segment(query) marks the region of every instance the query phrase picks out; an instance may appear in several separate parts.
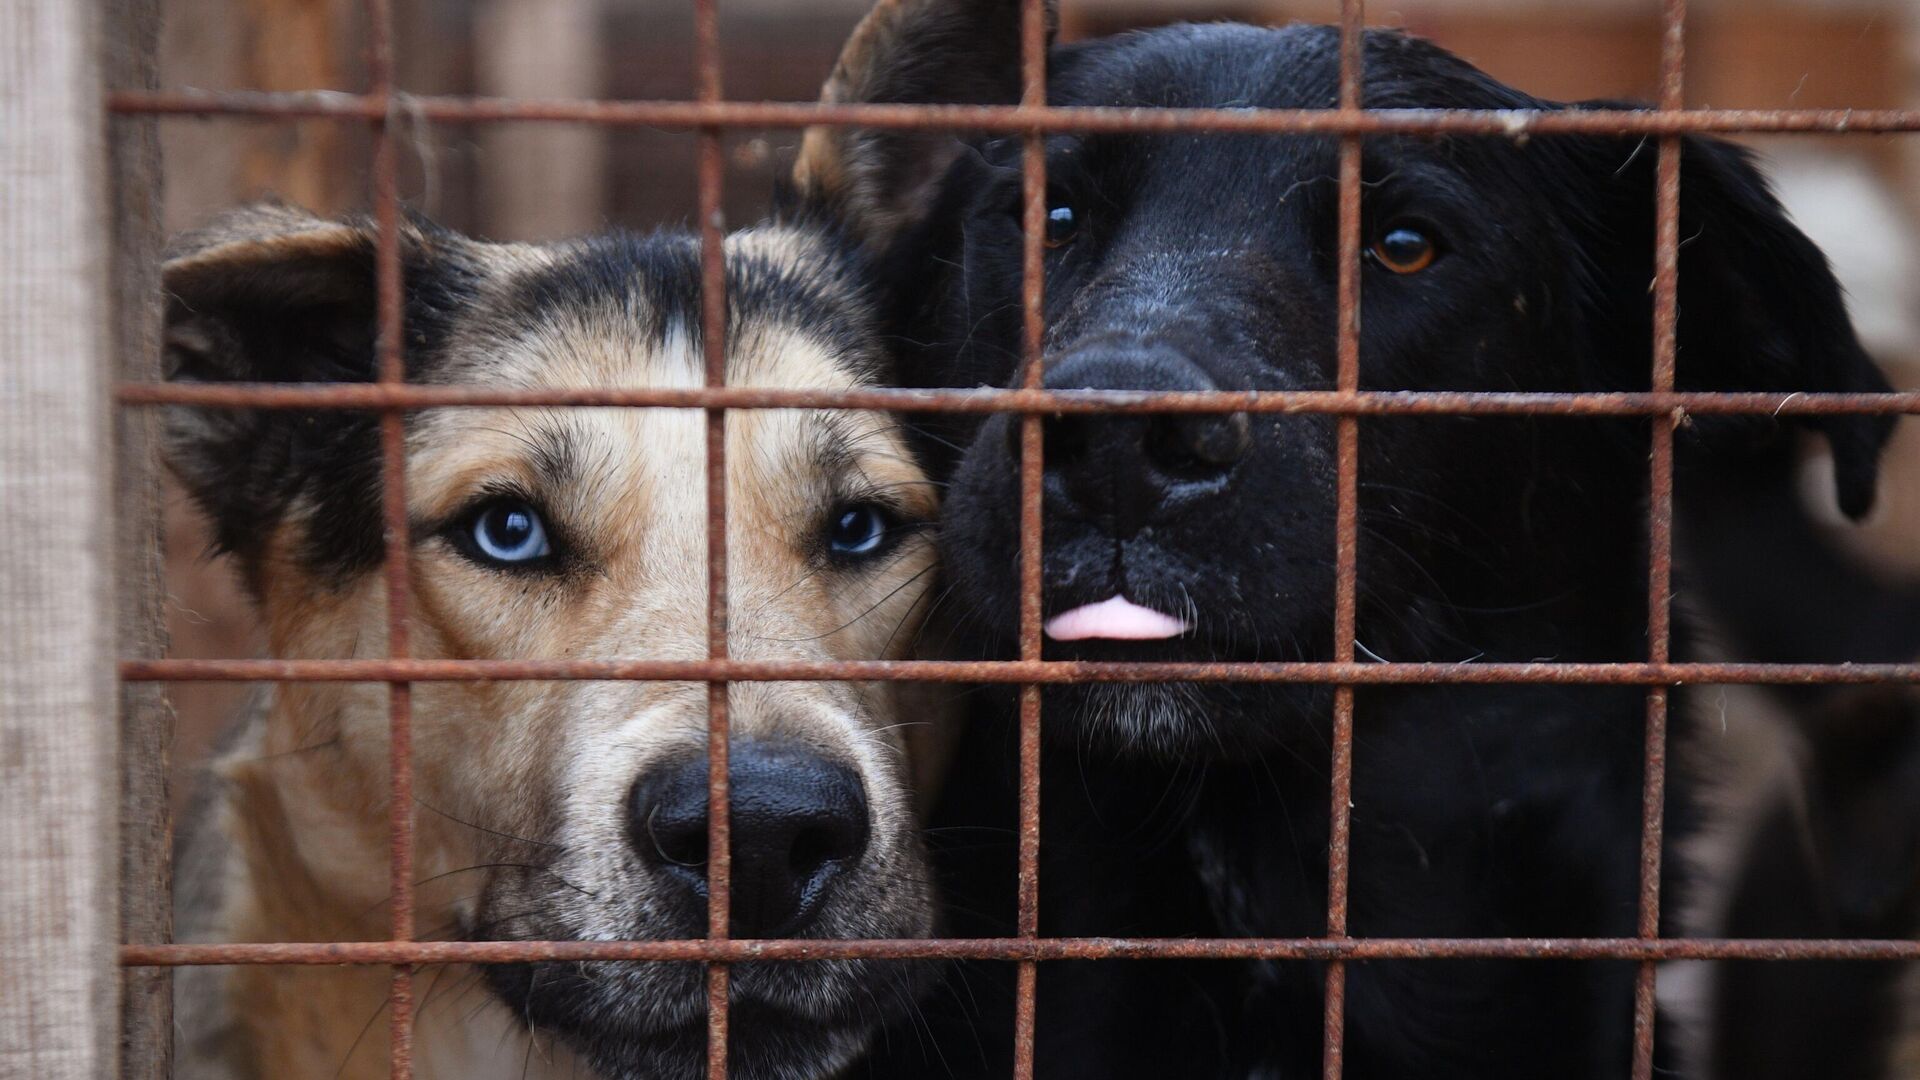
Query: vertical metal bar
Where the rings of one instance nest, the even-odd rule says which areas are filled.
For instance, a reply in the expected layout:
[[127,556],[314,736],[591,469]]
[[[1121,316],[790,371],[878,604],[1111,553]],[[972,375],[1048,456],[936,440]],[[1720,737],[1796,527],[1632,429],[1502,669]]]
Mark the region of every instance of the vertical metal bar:
[[[706,127],[698,132],[698,197],[702,279],[701,310],[705,381],[708,387],[724,386],[727,351],[726,330],[727,313],[723,209],[724,161],[720,128]],[[730,937],[730,732],[727,682],[713,681],[708,683],[708,836],[709,940],[722,941]],[[726,413],[722,407],[705,411],[708,575],[708,657],[722,660],[728,656],[728,627]],[[722,96],[720,40],[716,0],[694,0],[696,95],[701,102],[719,102]],[[708,1024],[707,1067],[710,1080],[725,1080],[728,1073],[729,969],[725,963],[707,965]]]
[[[1029,132],[1023,141],[1023,327],[1024,387],[1041,388],[1044,380],[1044,239],[1047,213],[1045,139],[1040,132]],[[1024,661],[1041,658],[1043,429],[1040,415],[1021,416],[1019,657]],[[1017,933],[1024,940],[1038,937],[1038,866],[1040,835],[1041,687],[1030,684],[1021,686],[1019,708],[1019,755],[1020,769]],[[1021,38],[1022,106],[1043,108],[1046,101],[1046,11],[1042,0],[1021,0]],[[1034,1071],[1037,968],[1032,960],[1021,960],[1017,967],[1014,1073],[1016,1080],[1031,1080]]]
[[[1361,140],[1351,134],[1341,139],[1339,158],[1337,342],[1337,390],[1350,393],[1359,390],[1361,175]],[[1351,663],[1355,656],[1357,587],[1359,429],[1357,416],[1341,415],[1337,420],[1336,571],[1333,660]],[[1327,938],[1344,939],[1347,935],[1354,711],[1353,687],[1345,684],[1334,689],[1329,838]],[[1364,6],[1361,0],[1342,0],[1339,105],[1343,111],[1358,110],[1362,104]],[[1324,982],[1323,1075],[1327,1080],[1340,1080],[1344,1065],[1345,961],[1328,962]]]
[[[393,132],[394,99],[391,0],[366,0],[369,92],[381,106],[381,116],[373,121],[372,181],[376,234],[375,260],[378,381],[392,386],[406,382],[403,348],[403,288],[397,184],[397,147]],[[382,497],[389,658],[402,659],[410,655],[410,546],[405,484],[405,414],[391,408],[381,413]],[[388,684],[389,708],[391,938],[409,942],[414,934],[411,699],[410,683],[395,680]],[[394,965],[390,993],[390,1076],[395,1080],[412,1077],[413,1006],[412,965]]]
[[[120,941],[172,941],[174,816],[169,792],[175,717],[163,686],[122,682],[119,688],[119,859]],[[106,114],[107,235],[112,269],[104,301],[114,316],[114,361],[108,368],[117,380],[158,381],[161,369],[161,228],[158,126],[155,119]],[[163,583],[159,416],[141,415],[152,410],[114,411],[114,588],[118,655],[156,658],[166,653],[166,596]],[[174,1042],[173,974],[157,969],[125,969],[121,974],[119,1080],[171,1080]],[[105,0],[97,6],[104,36],[100,75],[104,89],[157,87],[158,0]],[[0,453],[11,473],[20,476],[26,463]],[[47,57],[34,56],[34,78],[45,79]],[[55,183],[58,174],[42,169],[43,182]],[[20,821],[38,843],[47,838]],[[72,350],[61,361],[70,365],[80,356]],[[19,185],[8,184],[12,198],[20,199]],[[64,562],[72,553],[58,550],[53,556]],[[8,378],[20,379],[16,361]]]
[[[1675,387],[1680,170],[1683,145],[1677,136],[1660,139],[1657,160],[1653,349],[1651,387],[1654,392],[1670,392]],[[1672,417],[1652,417],[1649,493],[1648,659],[1656,664],[1669,661],[1670,645],[1674,430],[1681,418],[1677,411]],[[1666,687],[1655,687],[1647,694],[1637,935],[1647,940],[1659,937],[1669,695]],[[1653,1080],[1657,963],[1641,961],[1636,977],[1632,1076],[1637,1080]],[[1666,0],[1663,13],[1661,111],[1683,109],[1685,0]]]

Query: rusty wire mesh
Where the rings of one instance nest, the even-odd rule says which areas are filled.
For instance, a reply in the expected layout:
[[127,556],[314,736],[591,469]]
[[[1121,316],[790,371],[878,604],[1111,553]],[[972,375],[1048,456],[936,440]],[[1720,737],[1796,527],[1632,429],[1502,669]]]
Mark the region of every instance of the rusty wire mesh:
[[[1016,106],[790,104],[723,100],[716,0],[695,0],[695,101],[599,101],[413,97],[394,86],[391,0],[367,0],[369,80],[364,94],[118,91],[107,98],[110,113],[366,122],[374,135],[372,194],[377,225],[378,382],[355,385],[123,385],[115,397],[124,406],[375,409],[381,416],[390,649],[387,660],[123,660],[123,681],[384,681],[391,702],[390,941],[314,943],[124,944],[123,965],[391,965],[391,1076],[412,1076],[412,973],[419,964],[671,959],[708,964],[708,1075],[727,1076],[728,964],[753,960],[924,958],[998,960],[1018,964],[1015,1076],[1033,1076],[1036,964],[1058,959],[1257,958],[1324,961],[1324,1076],[1342,1075],[1346,962],[1465,958],[1618,960],[1637,963],[1632,1077],[1652,1077],[1656,964],[1665,960],[1920,960],[1920,941],[1660,938],[1659,924],[1669,691],[1680,684],[1920,683],[1920,664],[1677,663],[1670,659],[1674,428],[1689,414],[1920,414],[1920,393],[1702,393],[1674,389],[1681,134],[1920,132],[1920,110],[1684,110],[1684,0],[1663,0],[1659,105],[1639,112],[1361,109],[1363,0],[1342,0],[1338,107],[1320,110],[1048,108],[1043,0],[1021,0],[1022,98]],[[403,116],[455,122],[535,121],[676,128],[696,131],[706,386],[696,389],[519,389],[404,384],[395,127]],[[825,390],[724,387],[723,132],[822,125],[1007,133],[1023,138],[1025,375],[1013,390]],[[410,684],[424,680],[699,680],[709,684],[709,935],[700,941],[414,941]],[[390,546],[406,534],[403,422],[406,409],[487,405],[699,407],[707,416],[708,661],[409,660],[409,566]],[[1045,135],[1058,132],[1150,133],[1170,131],[1318,134],[1339,136],[1337,387],[1330,391],[1145,393],[1042,390]],[[1379,392],[1359,389],[1360,148],[1364,135],[1405,134],[1517,137],[1574,133],[1639,134],[1658,139],[1652,376],[1648,393]],[[729,940],[728,683],[843,679],[1019,683],[1019,839],[1016,937],[954,940]],[[1327,935],[1301,939],[1064,939],[1039,936],[1040,687],[1051,682],[1160,680],[1322,683],[1335,685]],[[1635,685],[1647,688],[1637,937],[1602,939],[1358,939],[1347,935],[1354,686],[1449,683]],[[1021,415],[1019,660],[1009,661],[740,662],[728,659],[724,412],[759,408],[875,409],[914,412],[1009,412]],[[1041,660],[1040,572],[1042,417],[1051,413],[1238,412],[1326,413],[1337,417],[1336,595],[1331,662],[1106,663]],[[1648,651],[1646,662],[1485,664],[1355,663],[1360,417],[1388,415],[1650,417]]]

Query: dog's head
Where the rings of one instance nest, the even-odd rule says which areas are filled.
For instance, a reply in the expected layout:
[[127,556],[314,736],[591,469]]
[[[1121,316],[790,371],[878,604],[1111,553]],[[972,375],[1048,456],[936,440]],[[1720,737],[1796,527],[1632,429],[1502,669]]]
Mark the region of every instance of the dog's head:
[[[1177,390],[1332,389],[1336,364],[1337,139],[1304,135],[1058,135],[1047,139],[1046,385],[1056,388]],[[1620,137],[1375,138],[1364,141],[1361,382],[1368,389],[1519,391],[1633,390],[1649,386],[1655,144]],[[1257,415],[1050,419],[1045,444],[1044,599],[1050,657],[1116,659],[1326,659],[1332,643],[1336,426],[1329,417]],[[1626,659],[1644,640],[1644,421],[1380,417],[1361,421],[1359,647],[1386,659]],[[919,135],[810,133],[795,178],[852,204],[884,262],[934,279],[891,303],[906,340],[927,344],[903,359],[905,379],[932,385],[1009,385],[1020,362],[1020,139],[932,142]],[[1858,346],[1823,256],[1787,219],[1743,151],[1712,139],[1686,139],[1682,163],[1679,382],[1683,390],[1874,390],[1886,385]],[[1176,26],[1051,49],[1047,102],[1063,106],[1332,108],[1337,102],[1338,33],[1327,27]],[[871,14],[827,87],[830,100],[943,101],[950,74],[968,101],[1009,101],[1019,58],[1011,4],[980,0],[893,0]],[[1096,732],[1181,753],[1244,740],[1319,739],[1325,692],[1220,686],[1065,687],[1050,696]],[[951,574],[988,635],[1005,647],[1015,626],[1017,423],[1005,416],[933,432],[930,446],[953,445],[945,529]],[[1380,31],[1365,40],[1366,106],[1555,110],[1422,41]],[[1856,514],[1868,507],[1885,422],[1840,417],[1812,422],[1831,444],[1844,507]],[[1789,425],[1767,419],[1695,417],[1681,430],[1682,464],[1741,456]]]
[[[708,653],[705,416],[700,410],[442,408],[406,417],[412,654],[428,658],[703,659]],[[422,933],[492,939],[675,939],[706,933],[707,688],[703,683],[422,683],[413,688]],[[825,660],[899,657],[914,638],[932,565],[935,497],[893,421],[879,414],[786,410],[727,414],[729,645],[735,659]],[[732,934],[742,937],[901,938],[930,932],[930,904],[892,693],[884,684],[814,683],[731,685]],[[496,387],[694,387],[703,381],[698,244],[690,235],[614,236],[544,247],[485,244],[414,222],[404,228],[406,366],[413,382]],[[258,598],[276,657],[379,657],[386,649],[377,419],[362,412],[172,409],[170,459]],[[374,244],[369,227],[256,208],[186,240],[167,264],[169,377],[189,382],[366,381],[374,376]],[[855,389],[883,375],[858,256],[809,229],[769,226],[728,237],[728,381],[736,385]],[[287,685],[279,692],[261,770],[314,769],[289,817],[330,827],[300,834],[310,859],[348,868],[318,886],[348,911],[377,911],[386,894],[380,862],[353,864],[350,851],[380,852],[387,777],[387,696],[379,686]],[[487,968],[490,984],[515,1012],[580,1046],[610,1075],[695,1076],[705,1043],[705,980],[697,963],[535,964]],[[907,963],[824,962],[734,967],[733,1062],[744,1077],[821,1077],[840,1067],[910,995],[924,971]]]

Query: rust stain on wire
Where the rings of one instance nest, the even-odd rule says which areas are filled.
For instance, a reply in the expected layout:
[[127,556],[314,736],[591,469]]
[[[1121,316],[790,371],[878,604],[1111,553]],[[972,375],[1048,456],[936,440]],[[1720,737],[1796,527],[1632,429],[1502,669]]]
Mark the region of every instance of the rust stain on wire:
[[[1048,217],[1045,135],[1035,130],[1025,133],[1022,146],[1023,224],[1022,236],[1023,389],[1032,392],[1044,387],[1045,309],[1045,268],[1043,244]],[[1023,662],[1036,663],[1042,656],[1043,484],[1043,419],[1035,413],[1020,415],[1020,535],[1019,656]],[[1016,933],[1028,942],[1038,938],[1041,771],[1041,688],[1029,683],[1019,693],[1019,775]],[[1021,105],[1029,111],[1044,108],[1046,100],[1047,13],[1043,0],[1020,0]],[[1036,1048],[1037,969],[1031,960],[1020,961],[1016,973],[1013,1080],[1033,1080]]]
[[[1251,134],[1482,135],[1512,137],[1559,134],[1650,135],[1697,133],[1896,133],[1920,131],[1920,109],[1704,109],[1680,111],[1380,109],[1355,114],[1328,110],[907,105],[489,98],[484,97],[409,95],[404,98],[408,113],[435,123],[551,122],[693,130],[703,128],[795,129],[818,125],[888,129],[1020,134],[1213,132]],[[372,120],[384,116],[384,105],[367,96],[325,91],[122,91],[107,94],[107,107],[115,113],[197,117],[221,116],[273,120],[315,119]]]
[[1214,413],[1247,412],[1346,415],[1467,415],[1601,417],[1696,415],[1920,415],[1920,390],[1872,393],[1676,392],[1549,393],[1545,392],[1326,390],[1258,391],[1180,391],[1048,390],[1036,388],[941,390],[875,389],[841,391],[750,387],[656,388],[520,388],[440,385],[324,384],[168,384],[128,383],[115,390],[120,404],[134,406],[191,405],[203,407],[287,409],[366,409],[531,406],[885,410],[907,412],[1070,414]]
[[[719,126],[702,126],[698,132],[698,193],[705,388],[719,388],[726,382],[727,306],[722,202],[725,170]],[[728,682],[717,678],[708,683],[708,940],[723,943],[730,937],[731,834],[730,825],[730,723]],[[726,416],[724,408],[709,407],[705,414],[708,659],[722,662],[729,656],[728,519],[727,513]],[[716,0],[694,0],[696,92],[701,103],[714,104],[722,99],[720,36]],[[709,1080],[726,1080],[728,1067],[730,968],[722,961],[707,965],[707,1068]]]
[[[373,139],[372,182],[376,233],[375,256],[377,375],[380,386],[393,389],[405,383],[404,308],[397,180],[397,145],[391,128],[395,97],[391,0],[365,0],[370,101],[379,107],[370,117]],[[410,522],[406,499],[406,415],[395,407],[380,415],[383,539],[387,613],[387,655],[390,660],[404,660],[410,653]],[[403,678],[389,681],[389,753],[390,933],[395,942],[411,941],[414,933],[414,861],[411,687]],[[414,1008],[411,964],[394,962],[389,996],[390,1074],[393,1080],[410,1080],[413,1073]]]
[[[1356,395],[1360,382],[1360,260],[1362,143],[1359,134],[1346,134],[1340,142],[1338,172],[1337,391]],[[1335,593],[1332,660],[1351,665],[1355,656],[1357,592],[1359,421],[1356,415],[1342,414],[1336,420]],[[1335,687],[1332,711],[1326,938],[1334,943],[1346,940],[1350,875],[1354,688],[1345,684]],[[1361,115],[1365,16],[1361,0],[1341,0],[1339,110],[1348,117]],[[1346,980],[1345,960],[1333,959],[1326,966],[1323,984],[1323,1078],[1340,1080],[1344,1071]]]
[[1574,662],[1458,663],[975,661],[927,661],[555,660],[130,659],[119,662],[120,679],[130,682],[232,681],[287,682],[696,681],[866,681],[1015,683],[1146,682],[1150,681],[1384,685],[1840,685],[1920,683],[1920,663],[1866,664]]
[[[1676,384],[1678,251],[1682,144],[1678,136],[1665,136],[1659,142],[1656,164],[1653,338],[1651,388],[1656,393],[1670,392]],[[1651,417],[1648,516],[1649,544],[1647,643],[1649,662],[1662,665],[1670,660],[1671,637],[1674,475],[1674,432],[1681,418],[1677,413],[1671,418]],[[1667,686],[1649,688],[1646,703],[1637,935],[1649,941],[1659,938],[1670,695]],[[1652,1080],[1655,1060],[1657,965],[1647,958],[1637,968],[1634,1000],[1632,1073],[1634,1080]],[[1670,113],[1683,109],[1685,0],[1664,0],[1659,110]]]
[[1817,960],[1920,961],[1920,940],[1632,938],[1454,938],[1398,939],[1389,938],[1193,939],[1063,938],[824,940],[820,939],[619,941],[454,941],[122,945],[119,951],[122,965],[149,967],[229,965],[336,965],[646,961],[721,962],[853,959],[959,959],[1008,961],[1188,959],[1357,960],[1537,959],[1643,961],[1702,960],[1812,961]]

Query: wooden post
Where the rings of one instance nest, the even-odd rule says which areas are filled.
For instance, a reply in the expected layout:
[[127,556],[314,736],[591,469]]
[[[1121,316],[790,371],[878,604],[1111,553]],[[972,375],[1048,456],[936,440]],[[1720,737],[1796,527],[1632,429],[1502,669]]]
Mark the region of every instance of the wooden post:
[[[107,191],[112,259],[108,295],[114,314],[113,363],[106,365],[121,381],[157,381],[160,374],[161,173],[156,119],[131,115],[107,121]],[[120,941],[155,943],[171,941],[171,811],[169,783],[174,713],[160,684],[124,684],[119,692]],[[153,409],[120,409],[113,417],[116,446],[114,487],[116,655],[155,659],[166,652],[157,438],[160,415]],[[121,977],[120,1075],[123,1080],[164,1080],[172,1074],[172,972],[168,969],[132,969]],[[110,90],[157,87],[158,0],[103,0],[103,81]]]
[[118,1045],[116,720],[110,498],[112,467],[107,389],[114,314],[105,269],[100,7],[71,0],[11,0],[0,7],[0,553],[0,787],[0,1063],[0,1075],[52,1080],[95,1080],[116,1075]]
[[[333,0],[241,0],[236,16],[243,35],[242,84],[252,89],[300,91],[346,87],[337,46],[338,23],[348,6]],[[277,124],[246,132],[238,179],[248,198],[268,194],[325,216],[341,212],[353,198],[353,172],[340,164],[349,144],[342,124],[322,120]],[[242,135],[243,129],[231,128],[233,135]]]
[[[483,126],[475,136],[483,151],[479,157],[479,227],[484,234],[493,239],[558,239],[607,226],[608,137],[605,129],[593,126],[549,124],[507,124]],[[475,14],[475,89],[478,94],[512,97],[598,97],[604,93],[606,59],[603,9],[599,0],[554,3],[549,0],[487,0]]]

